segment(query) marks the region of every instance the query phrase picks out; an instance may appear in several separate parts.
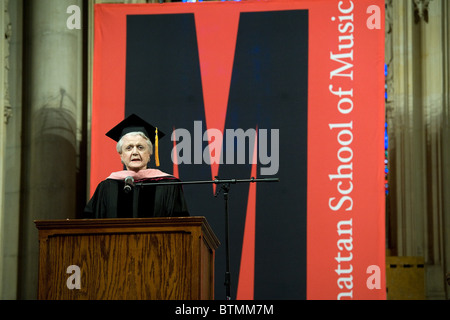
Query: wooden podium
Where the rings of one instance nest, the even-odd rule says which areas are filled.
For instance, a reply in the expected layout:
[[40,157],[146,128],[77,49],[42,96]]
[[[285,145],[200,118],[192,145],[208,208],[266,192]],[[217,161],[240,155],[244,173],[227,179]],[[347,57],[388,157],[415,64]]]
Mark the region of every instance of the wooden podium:
[[66,300],[81,299],[101,300],[106,299],[122,300],[129,299],[139,300],[144,299],[169,300],[214,299],[214,254],[219,242],[204,217],[181,217],[177,218],[100,219],[54,220],[34,221],[39,231],[39,256],[38,299],[62,299]]

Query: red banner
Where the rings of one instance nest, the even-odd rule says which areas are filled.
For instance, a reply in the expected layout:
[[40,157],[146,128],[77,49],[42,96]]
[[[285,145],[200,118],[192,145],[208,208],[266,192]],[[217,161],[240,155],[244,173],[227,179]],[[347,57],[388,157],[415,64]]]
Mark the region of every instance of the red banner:
[[[235,119],[254,116],[256,120],[242,130],[256,129],[255,150],[261,149],[261,130],[279,130],[280,140],[279,169],[269,174],[281,179],[278,189],[271,189],[265,199],[258,198],[258,194],[265,195],[264,186],[248,186],[242,205],[245,215],[236,228],[241,230],[236,241],[240,242],[235,281],[235,297],[239,299],[298,299],[385,299],[384,147],[384,0],[327,0],[299,1],[269,1],[179,3],[135,5],[96,4],[95,20],[94,80],[91,137],[91,190],[112,171],[122,170],[114,145],[104,134],[133,110],[141,110],[143,102],[131,101],[131,80],[138,71],[129,66],[134,47],[144,46],[147,38],[133,42],[128,33],[145,25],[155,28],[159,23],[167,31],[165,18],[174,15],[187,14],[180,25],[188,24],[191,16],[195,22],[193,57],[198,57],[201,115],[193,116],[180,104],[196,100],[188,92],[178,100],[170,100],[172,104],[181,103],[171,111],[151,111],[148,115],[166,123],[170,130],[184,125],[182,119],[197,124],[199,119],[205,122],[206,136],[216,129],[225,136],[226,129],[244,126]],[[166,74],[151,72],[161,90],[166,90],[165,82],[173,78],[190,87],[196,75],[183,70],[185,60],[176,71]],[[199,163],[207,168],[211,179],[230,164],[210,161],[214,155],[210,151],[209,158]],[[246,160],[248,175],[257,176],[266,163],[260,159]],[[301,195],[304,182],[305,206],[296,204],[296,187]],[[297,156],[302,157],[302,153],[308,153],[298,165],[306,170],[305,178],[296,170]],[[155,45],[148,44],[148,52],[162,49],[152,37]],[[195,153],[185,167],[196,168]],[[152,18],[150,22],[129,18],[147,15]],[[201,209],[202,203],[192,198],[193,207]],[[160,99],[167,99],[177,99],[176,94],[170,93]],[[180,178],[185,180],[189,175],[180,168]],[[245,84],[250,84],[243,94],[237,94]],[[305,140],[305,152],[300,148],[302,136]],[[245,43],[255,38],[247,51]],[[173,164],[173,172],[178,174],[178,165]],[[222,283],[220,276],[216,271],[216,282]],[[271,205],[284,211],[282,216]],[[274,69],[264,69],[267,64],[272,64]],[[177,140],[167,144],[175,148]],[[260,30],[256,37],[249,33]],[[263,265],[275,264],[265,270]],[[196,131],[187,129],[194,137]],[[302,76],[308,81],[304,86]],[[273,134],[269,141],[276,141]]]
[[[384,1],[320,1],[320,8],[316,18],[312,20],[310,50],[308,148],[308,259],[308,298],[315,299],[378,299],[385,298],[384,277],[385,248],[383,171],[384,85],[383,69],[384,65]],[[311,9],[311,16],[316,11]]]

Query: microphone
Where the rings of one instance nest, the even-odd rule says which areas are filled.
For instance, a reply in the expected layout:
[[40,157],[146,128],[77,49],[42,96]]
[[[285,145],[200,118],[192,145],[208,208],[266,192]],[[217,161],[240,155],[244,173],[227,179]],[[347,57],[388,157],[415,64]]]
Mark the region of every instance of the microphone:
[[125,193],[129,193],[131,191],[134,186],[134,178],[131,176],[129,176],[125,178],[124,183],[125,181],[124,189],[123,189]]

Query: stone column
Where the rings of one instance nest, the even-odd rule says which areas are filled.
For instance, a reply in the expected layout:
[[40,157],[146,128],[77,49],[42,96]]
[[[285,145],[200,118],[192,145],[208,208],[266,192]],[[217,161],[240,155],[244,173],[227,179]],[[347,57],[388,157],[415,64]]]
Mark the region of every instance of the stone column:
[[23,194],[20,231],[21,251],[19,279],[20,299],[35,299],[37,291],[38,259],[38,240],[34,220],[75,218],[76,212],[77,134],[77,120],[82,103],[82,30],[67,28],[67,21],[72,13],[67,13],[67,8],[72,5],[82,8],[82,0],[29,0],[24,2],[24,66],[23,159],[22,184]]
[[447,284],[446,289],[446,299],[450,299],[450,232],[447,231],[450,230],[450,148],[447,146],[450,146],[450,3],[447,1],[443,1],[442,13],[443,21],[443,52],[444,56],[443,67],[443,88],[444,92],[443,101],[442,119],[443,123],[442,138],[443,152],[442,151],[443,170],[442,174],[443,206],[443,226],[444,232],[443,237],[445,252],[445,257],[443,260],[445,268]]
[[7,4],[7,11],[9,20],[0,18],[0,21],[4,21],[6,26],[6,35],[0,39],[0,47],[8,53],[4,61],[7,75],[5,73],[5,95],[0,94],[4,98],[4,117],[2,124],[5,128],[1,135],[4,140],[4,153],[0,157],[3,169],[0,174],[3,178],[3,205],[0,211],[0,285],[0,299],[17,299],[17,293],[19,238],[20,202],[21,162],[21,151],[22,103],[22,27],[23,5],[22,0],[9,1],[3,0],[3,5]]
[[[5,140],[6,126],[6,116],[9,112],[8,92],[8,74],[9,66],[8,68],[9,48],[9,32],[8,30],[10,26],[8,11],[8,1],[4,0],[0,0],[0,34],[1,38],[0,43],[0,120],[0,196],[0,269],[4,264],[4,238],[1,231],[5,229],[4,201],[5,203],[4,190],[4,170],[5,168],[3,159],[5,155],[5,146],[6,138]],[[0,290],[3,286],[3,274],[0,270]]]
[[398,1],[393,0],[392,5],[392,60],[388,71],[392,73],[391,85],[393,87],[387,111],[387,117],[389,132],[389,153],[390,175],[389,179],[390,199],[390,225],[393,231],[390,235],[390,243],[393,255],[404,256],[424,256],[424,246],[423,218],[426,206],[425,199],[425,155],[424,130],[422,122],[423,112],[421,101],[422,97],[422,90],[419,79],[421,79],[421,59],[420,55],[421,37],[420,26],[414,23],[414,11],[413,2],[404,0]]
[[445,221],[449,219],[448,210],[445,206],[446,200],[450,194],[448,189],[443,188],[444,184],[448,184],[445,168],[449,166],[448,159],[449,145],[444,143],[449,140],[445,135],[445,122],[449,122],[445,110],[449,107],[444,103],[445,92],[444,83],[449,80],[445,78],[444,65],[444,47],[449,45],[444,38],[444,33],[449,32],[445,23],[448,5],[446,0],[433,0],[428,3],[423,1],[427,13],[421,21],[422,37],[421,55],[422,59],[422,74],[421,83],[423,96],[422,101],[424,112],[423,116],[426,151],[426,179],[425,183],[427,204],[424,222],[426,238],[425,238],[426,286],[427,297],[431,299],[446,299],[445,265],[446,255],[450,255],[449,243],[445,241]]
[[449,165],[450,157],[448,145],[449,141],[449,68],[449,6],[446,0],[394,0],[388,2],[392,24],[392,57],[390,64],[392,91],[386,108],[389,131],[389,153],[390,171],[389,186],[390,192],[388,204],[390,209],[389,224],[389,247],[393,255],[423,257],[425,262],[425,294],[428,299],[441,299],[448,298],[448,290],[444,275],[449,272],[450,250],[449,235],[445,232],[450,224],[449,194],[450,178]]

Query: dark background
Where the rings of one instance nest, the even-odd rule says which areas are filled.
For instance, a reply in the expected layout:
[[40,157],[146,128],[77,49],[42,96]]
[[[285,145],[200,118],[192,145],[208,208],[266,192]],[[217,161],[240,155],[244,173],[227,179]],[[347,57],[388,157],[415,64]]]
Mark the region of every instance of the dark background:
[[[274,176],[281,180],[277,183],[258,183],[257,188],[256,211],[255,278],[254,299],[306,299],[306,211],[307,169],[307,103],[308,61],[308,12],[304,10],[257,12],[241,13],[240,17],[226,120],[224,129],[279,129],[279,172]],[[202,121],[204,133],[206,127],[194,14],[170,14],[166,15],[127,15],[126,107],[125,116],[135,112],[166,133],[166,137],[160,141],[161,170],[172,174],[172,163],[170,155],[173,145],[170,136],[174,128],[186,128],[193,136],[194,121]],[[224,275],[225,271],[225,221],[223,196],[214,197],[211,185],[191,185],[183,187],[191,216],[205,216],[222,244],[216,252],[215,287],[215,299],[225,299]],[[231,275],[232,299],[236,296],[249,184],[236,184],[231,186],[229,203]],[[210,165],[204,164],[179,164],[180,180],[212,180]],[[246,179],[251,176],[251,164],[224,164],[219,167],[219,177],[225,179],[229,178]],[[273,177],[259,175],[262,164],[258,164],[258,178]],[[231,147],[234,143],[224,140],[224,146]],[[203,142],[203,150],[209,143]]]

